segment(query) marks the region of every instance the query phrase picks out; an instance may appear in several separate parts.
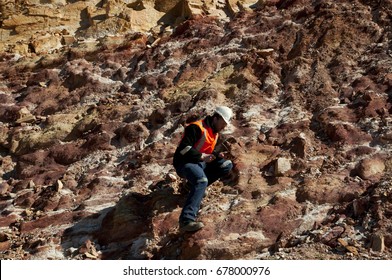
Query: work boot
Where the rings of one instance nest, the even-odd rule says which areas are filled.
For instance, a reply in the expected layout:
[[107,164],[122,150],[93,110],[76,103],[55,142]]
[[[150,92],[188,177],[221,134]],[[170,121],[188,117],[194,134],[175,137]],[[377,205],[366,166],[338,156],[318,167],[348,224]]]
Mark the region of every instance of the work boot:
[[199,230],[204,227],[204,224],[202,222],[188,221],[183,221],[185,222],[180,222],[180,231],[187,232],[194,232]]

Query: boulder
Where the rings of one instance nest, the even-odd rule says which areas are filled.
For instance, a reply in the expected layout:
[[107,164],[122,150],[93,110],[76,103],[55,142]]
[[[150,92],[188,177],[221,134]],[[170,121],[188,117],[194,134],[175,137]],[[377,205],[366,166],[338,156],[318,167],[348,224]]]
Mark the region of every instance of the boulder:
[[381,158],[377,157],[372,157],[374,158],[367,158],[360,161],[355,170],[359,177],[360,177],[365,180],[371,179],[378,176],[378,177],[383,175],[386,167],[385,166],[384,162]]

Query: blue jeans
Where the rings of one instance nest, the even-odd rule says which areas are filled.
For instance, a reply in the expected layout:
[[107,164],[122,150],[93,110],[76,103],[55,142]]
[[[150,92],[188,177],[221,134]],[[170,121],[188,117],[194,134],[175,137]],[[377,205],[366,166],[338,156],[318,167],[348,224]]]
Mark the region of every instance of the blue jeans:
[[232,161],[220,158],[217,159],[209,163],[204,162],[192,163],[188,163],[175,169],[179,176],[188,180],[190,187],[190,192],[181,213],[180,217],[180,221],[189,221],[187,220],[195,221],[198,212],[207,187],[208,186],[223,176],[229,173],[233,166]]

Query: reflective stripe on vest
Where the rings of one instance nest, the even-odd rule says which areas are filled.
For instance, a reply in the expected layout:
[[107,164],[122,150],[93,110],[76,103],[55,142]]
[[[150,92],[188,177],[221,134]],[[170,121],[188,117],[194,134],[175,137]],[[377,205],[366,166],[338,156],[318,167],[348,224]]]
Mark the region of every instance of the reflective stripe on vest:
[[198,121],[190,123],[193,124],[198,125],[201,130],[202,134],[201,138],[197,141],[193,147],[201,153],[211,154],[214,150],[218,137],[218,133],[214,134],[212,130],[212,128],[208,127],[202,119]]

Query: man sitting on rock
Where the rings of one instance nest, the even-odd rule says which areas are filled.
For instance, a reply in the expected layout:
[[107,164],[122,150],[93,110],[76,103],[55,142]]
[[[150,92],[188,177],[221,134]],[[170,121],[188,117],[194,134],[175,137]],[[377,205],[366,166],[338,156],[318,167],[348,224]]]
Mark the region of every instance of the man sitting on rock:
[[190,232],[196,231],[200,229],[204,226],[202,222],[196,222],[196,218],[207,186],[229,173],[233,166],[230,160],[225,159],[224,154],[214,151],[218,138],[219,133],[227,126],[232,116],[232,110],[225,106],[218,106],[212,116],[208,116],[201,120],[190,123],[185,129],[183,137],[174,154],[173,163],[177,173],[181,177],[187,179],[187,185],[190,191],[179,218],[180,230]]

